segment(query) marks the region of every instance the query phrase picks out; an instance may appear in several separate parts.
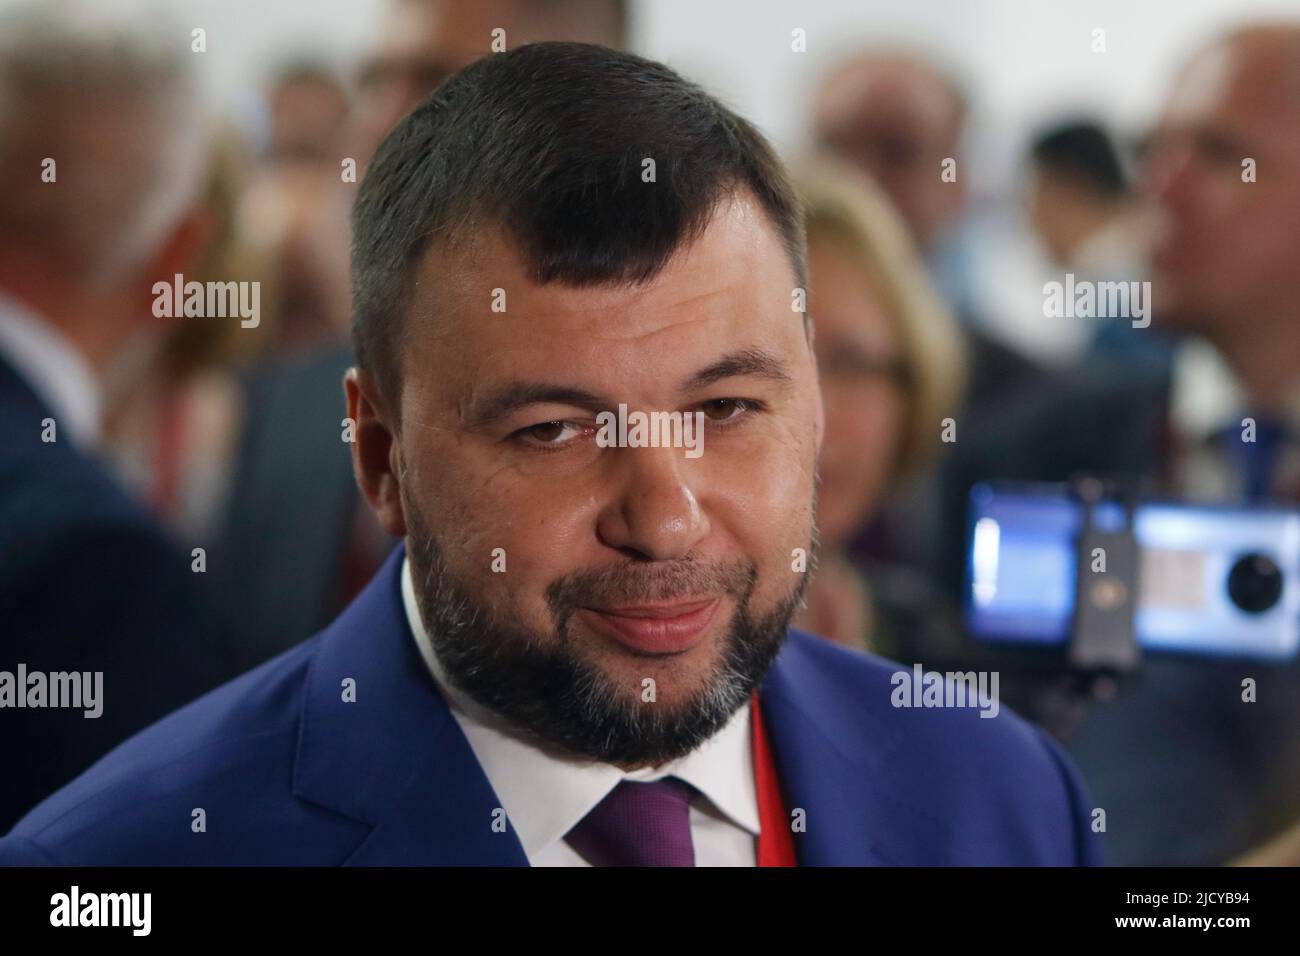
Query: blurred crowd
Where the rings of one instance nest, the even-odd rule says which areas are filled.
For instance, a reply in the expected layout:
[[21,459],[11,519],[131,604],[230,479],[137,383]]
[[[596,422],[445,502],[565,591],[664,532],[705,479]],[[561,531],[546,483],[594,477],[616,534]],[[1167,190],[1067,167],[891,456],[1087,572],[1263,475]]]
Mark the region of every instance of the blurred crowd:
[[[0,832],[117,742],[190,698],[302,641],[330,621],[372,575],[393,545],[358,499],[348,450],[341,378],[350,364],[349,208],[370,155],[394,123],[458,68],[489,52],[494,28],[504,27],[510,45],[563,38],[628,48],[632,12],[622,0],[390,0],[369,54],[348,72],[305,58],[283,63],[263,90],[268,135],[255,143],[235,125],[206,117],[185,47],[81,3],[70,17],[55,2],[16,7],[0,27],[0,632],[1,662],[67,668],[119,671],[133,703],[95,722],[18,716],[0,744],[0,764],[32,771],[0,796]],[[1025,143],[1018,209],[1056,279],[1152,282],[1149,328],[1124,315],[1042,320],[1071,326],[1052,364],[996,336],[948,277],[970,231],[963,129],[980,90],[964,89],[943,64],[895,47],[868,48],[827,67],[807,108],[809,150],[789,158],[808,210],[809,302],[827,421],[819,475],[819,558],[798,626],[855,649],[928,666],[1015,666],[964,633],[961,618],[966,492],[978,480],[1063,481],[1080,474],[1108,475],[1183,501],[1300,501],[1300,21],[1244,25],[1187,50],[1156,123],[1135,142],[1094,117],[1063,114]],[[1300,667],[1151,654],[1135,676],[1103,692],[1066,671],[1024,671],[1008,703],[1062,737],[1106,817],[1105,856],[1115,864],[1300,862],[1291,822],[1300,816]],[[258,283],[257,322],[160,315],[156,283]],[[1232,438],[1247,415],[1269,439],[1247,457]],[[1258,681],[1258,703],[1242,705],[1242,676]],[[57,456],[40,433],[46,419],[57,427]]]

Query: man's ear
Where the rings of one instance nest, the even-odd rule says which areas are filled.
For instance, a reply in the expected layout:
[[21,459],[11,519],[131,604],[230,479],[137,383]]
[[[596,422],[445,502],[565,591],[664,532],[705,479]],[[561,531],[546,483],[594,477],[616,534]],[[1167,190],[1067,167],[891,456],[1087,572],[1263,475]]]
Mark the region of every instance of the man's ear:
[[372,377],[362,370],[352,366],[345,374],[343,384],[346,397],[348,421],[344,427],[351,427],[351,452],[355,479],[361,492],[383,528],[393,537],[406,537],[406,527],[400,491],[399,464],[402,460],[399,437],[391,424],[394,420]]

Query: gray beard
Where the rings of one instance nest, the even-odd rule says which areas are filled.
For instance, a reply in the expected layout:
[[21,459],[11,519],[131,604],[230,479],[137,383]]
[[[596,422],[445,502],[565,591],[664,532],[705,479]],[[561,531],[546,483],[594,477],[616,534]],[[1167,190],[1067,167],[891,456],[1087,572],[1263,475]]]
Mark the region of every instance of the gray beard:
[[[553,634],[539,633],[505,620],[474,600],[443,562],[436,540],[407,500],[408,552],[417,602],[434,651],[450,684],[503,719],[528,740],[573,756],[624,766],[658,765],[691,752],[723,727],[760,683],[778,653],[807,586],[808,573],[799,574],[797,587],[770,612],[756,616],[750,604],[758,574],[753,562],[709,563],[685,560],[653,567],[631,562],[591,572],[577,571],[550,584],[545,595],[555,624]],[[722,592],[736,600],[732,624],[724,638],[723,654],[701,691],[671,713],[657,703],[642,703],[640,687],[620,687],[583,658],[570,637],[570,619],[583,606],[662,600],[678,595]],[[814,533],[809,552],[817,547]]]

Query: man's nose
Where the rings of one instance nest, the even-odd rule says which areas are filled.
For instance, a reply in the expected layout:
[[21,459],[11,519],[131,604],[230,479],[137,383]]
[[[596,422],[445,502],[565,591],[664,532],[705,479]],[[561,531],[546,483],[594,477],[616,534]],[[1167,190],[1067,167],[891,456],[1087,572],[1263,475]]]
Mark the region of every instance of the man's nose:
[[1159,153],[1150,157],[1144,165],[1142,178],[1144,191],[1151,200],[1164,207],[1176,207],[1186,202],[1192,195],[1195,176],[1193,150],[1186,144],[1165,146]]
[[615,494],[600,514],[597,531],[602,543],[641,559],[652,560],[670,560],[685,557],[709,532],[709,524],[690,482],[690,473],[699,471],[696,463],[686,458],[681,448],[638,447],[605,450],[620,457]]

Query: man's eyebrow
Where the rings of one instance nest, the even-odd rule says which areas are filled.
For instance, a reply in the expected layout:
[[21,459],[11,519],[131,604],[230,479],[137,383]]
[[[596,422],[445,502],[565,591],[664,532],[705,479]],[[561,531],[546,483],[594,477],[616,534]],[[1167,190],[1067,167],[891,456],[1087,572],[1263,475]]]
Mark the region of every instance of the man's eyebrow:
[[490,391],[472,402],[464,417],[467,423],[474,426],[481,426],[500,421],[521,408],[535,404],[553,404],[577,406],[597,411],[609,407],[609,402],[586,390],[540,382],[515,381]]
[[749,348],[732,353],[694,374],[683,384],[682,391],[698,390],[725,379],[738,376],[755,376],[783,385],[791,385],[794,379],[785,363],[780,359],[761,349]]
[[[498,422],[521,408],[536,404],[551,404],[575,406],[597,412],[614,407],[614,402],[583,389],[543,382],[514,381],[487,392],[472,401],[464,416],[466,424],[478,427]],[[794,381],[784,362],[761,349],[752,348],[731,353],[691,376],[682,387],[683,392],[701,389],[719,381],[738,376],[758,376],[785,386]]]

